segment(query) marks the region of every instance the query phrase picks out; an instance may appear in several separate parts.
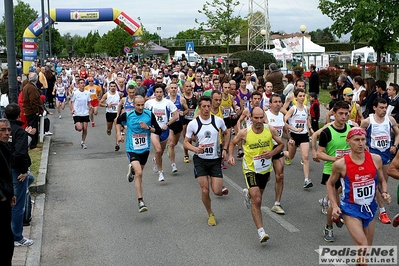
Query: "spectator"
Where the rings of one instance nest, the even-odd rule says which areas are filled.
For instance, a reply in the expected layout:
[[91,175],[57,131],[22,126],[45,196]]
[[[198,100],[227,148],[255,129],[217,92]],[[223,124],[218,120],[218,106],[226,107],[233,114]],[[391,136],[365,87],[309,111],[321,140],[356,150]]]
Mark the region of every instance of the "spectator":
[[311,125],[312,128],[315,133],[319,128],[320,109],[320,104],[318,100],[317,95],[315,92],[312,92],[309,94],[311,103],[310,106]]
[[284,85],[283,82],[283,75],[281,71],[280,71],[275,63],[271,63],[269,66],[269,72],[266,76],[266,81],[268,81],[272,83],[273,85],[273,92],[280,95],[281,96],[283,96]]
[[[316,70],[316,66],[312,64],[310,67],[311,74],[309,80],[309,93],[313,92],[317,94],[317,95],[319,94],[320,84],[320,79],[319,75]],[[317,98],[316,99],[317,101]]]

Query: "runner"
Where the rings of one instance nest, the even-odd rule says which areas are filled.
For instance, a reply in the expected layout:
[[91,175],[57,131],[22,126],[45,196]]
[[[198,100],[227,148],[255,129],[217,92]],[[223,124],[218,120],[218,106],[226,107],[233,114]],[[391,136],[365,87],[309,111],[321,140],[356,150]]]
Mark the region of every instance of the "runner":
[[[211,98],[203,96],[200,99],[198,104],[199,108],[198,116],[188,124],[183,147],[196,153],[193,158],[195,178],[196,178],[201,188],[202,196],[202,201],[208,214],[208,225],[213,226],[217,225],[214,213],[211,207],[211,199],[209,193],[209,183],[214,194],[220,196],[228,194],[228,190],[223,187],[223,177],[221,169],[221,163],[225,160],[226,156],[227,146],[221,146],[224,148],[220,151],[221,145],[219,135],[219,130],[223,131],[223,137],[224,143],[228,143],[228,136],[226,133],[226,127],[222,118],[212,115],[210,111],[211,107]],[[193,136],[196,136],[198,142],[198,146],[194,146],[190,143]]]
[[148,209],[143,200],[143,187],[142,180],[144,167],[148,159],[151,144],[150,137],[151,133],[159,135],[163,132],[162,131],[158,124],[154,115],[148,110],[144,110],[144,98],[141,96],[135,96],[135,109],[124,113],[117,118],[116,132],[118,142],[124,142],[124,135],[121,134],[122,127],[122,122],[125,122],[127,126],[126,150],[129,161],[127,178],[130,183],[134,180],[135,189],[138,200],[139,213],[149,210]]
[[94,127],[95,127],[94,119],[94,115],[96,115],[98,114],[99,96],[102,97],[102,92],[101,88],[97,85],[94,85],[94,79],[93,77],[89,77],[88,80],[89,84],[85,87],[85,90],[90,92],[91,101],[90,102],[91,107],[90,110],[90,116],[91,126]]
[[[374,231],[375,221],[374,219],[377,207],[375,196],[377,189],[381,192],[382,197],[386,203],[390,203],[391,197],[387,191],[387,185],[384,178],[377,178],[383,176],[382,161],[380,156],[365,151],[366,147],[366,131],[358,127],[353,127],[349,132],[346,139],[350,147],[351,151],[342,158],[333,163],[332,169],[332,173],[326,184],[329,198],[333,209],[332,214],[333,219],[337,219],[342,215],[349,232],[356,246],[360,248],[366,248],[372,246]],[[337,200],[338,196],[335,187],[337,180],[341,180],[343,195],[339,204]]]
[[[263,227],[262,214],[261,210],[262,196],[267,183],[270,178],[270,173],[272,170],[272,165],[271,161],[273,157],[279,154],[283,150],[284,145],[276,130],[271,126],[264,124],[265,114],[263,110],[259,107],[255,107],[251,113],[251,117],[252,123],[250,127],[242,129],[238,132],[235,138],[231,142],[229,146],[229,156],[228,163],[234,166],[235,162],[233,154],[235,145],[242,141],[244,150],[244,155],[242,163],[242,167],[247,188],[243,189],[245,200],[245,205],[251,209],[253,219],[258,232],[260,242],[263,243],[269,239],[269,235],[265,231]],[[275,146],[273,141],[276,141]]]
[[59,76],[58,75],[52,94],[55,95],[56,95],[56,105],[57,111],[59,115],[59,119],[63,118],[62,117],[61,112],[61,107],[63,111],[65,108],[66,97],[67,89],[68,86],[66,85],[62,82],[62,78]]

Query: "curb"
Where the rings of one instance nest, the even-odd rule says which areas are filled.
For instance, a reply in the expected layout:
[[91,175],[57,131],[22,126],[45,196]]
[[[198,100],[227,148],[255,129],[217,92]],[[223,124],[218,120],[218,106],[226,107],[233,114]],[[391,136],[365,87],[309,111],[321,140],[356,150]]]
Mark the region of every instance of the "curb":
[[31,186],[29,190],[33,192],[41,194],[41,193],[45,193],[46,180],[49,154],[51,140],[51,136],[47,136],[49,137],[45,137],[45,141],[43,143],[42,153],[40,166],[36,184]]

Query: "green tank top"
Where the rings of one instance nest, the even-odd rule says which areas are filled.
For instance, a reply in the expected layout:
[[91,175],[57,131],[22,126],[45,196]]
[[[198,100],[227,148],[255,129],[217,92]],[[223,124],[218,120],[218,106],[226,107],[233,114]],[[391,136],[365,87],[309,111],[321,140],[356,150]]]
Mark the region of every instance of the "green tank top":
[[[350,147],[347,143],[346,141],[346,137],[348,133],[351,128],[349,124],[345,124],[346,128],[345,132],[340,133],[335,130],[331,125],[328,127],[330,131],[331,135],[331,139],[328,143],[326,147],[326,154],[334,157],[341,156],[341,157],[350,152]],[[332,166],[333,162],[327,161],[324,163],[323,174],[331,174],[332,172]]]

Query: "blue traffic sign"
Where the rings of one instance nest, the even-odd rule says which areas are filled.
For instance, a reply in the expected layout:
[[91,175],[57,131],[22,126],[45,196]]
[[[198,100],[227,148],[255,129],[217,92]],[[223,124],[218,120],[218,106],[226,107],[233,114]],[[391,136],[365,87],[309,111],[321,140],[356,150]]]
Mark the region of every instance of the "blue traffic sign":
[[186,54],[189,54],[194,53],[194,42],[186,42]]

